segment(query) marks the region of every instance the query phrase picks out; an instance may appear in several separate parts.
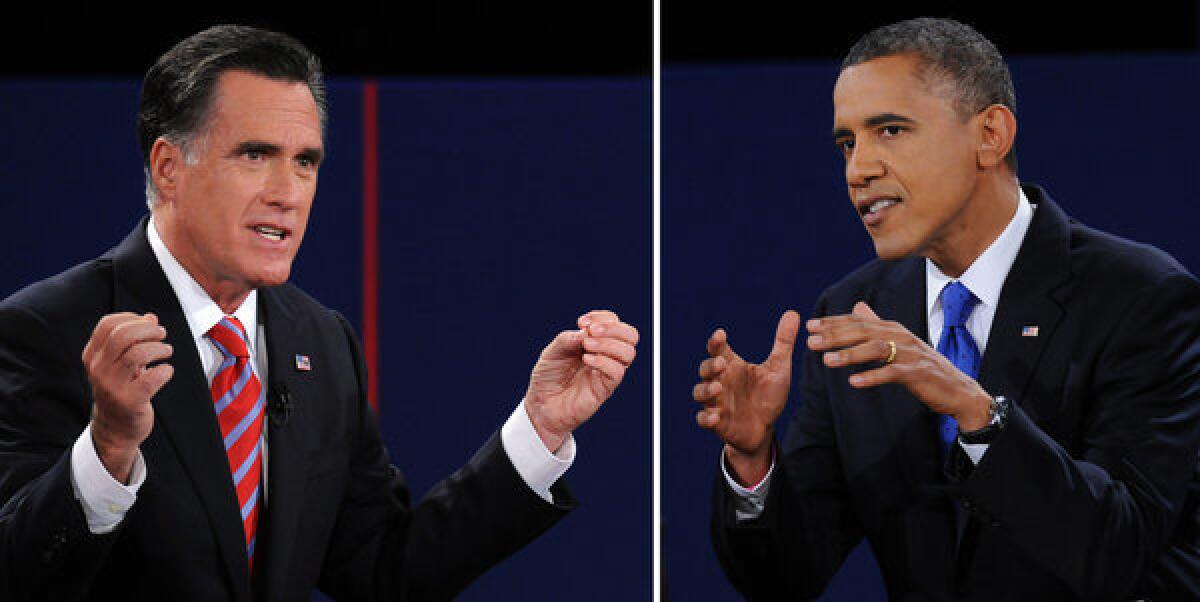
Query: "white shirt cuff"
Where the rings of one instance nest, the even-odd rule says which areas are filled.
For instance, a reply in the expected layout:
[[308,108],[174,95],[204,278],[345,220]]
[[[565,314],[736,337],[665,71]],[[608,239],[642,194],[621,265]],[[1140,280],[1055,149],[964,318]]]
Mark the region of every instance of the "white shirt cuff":
[[113,531],[121,522],[136,500],[136,495],[146,478],[146,466],[140,449],[135,458],[130,477],[130,485],[125,485],[115,480],[102,463],[95,448],[89,425],[82,433],[73,446],[71,453],[71,477],[74,494],[81,504],[90,532],[94,534],[104,534]]
[[549,503],[554,503],[550,488],[570,467],[575,459],[576,447],[573,435],[568,435],[559,449],[553,453],[548,450],[533,426],[522,401],[501,429],[501,443],[513,465],[522,479],[532,490]]
[[957,441],[964,451],[968,456],[974,465],[978,465],[990,445],[986,443],[978,444],[966,444],[961,438]]
[[738,522],[757,519],[765,511],[765,503],[774,467],[773,460],[764,478],[757,484],[750,488],[743,487],[731,476],[725,461],[725,454],[722,450],[720,462],[722,472],[727,483],[737,497],[735,504],[735,517]]

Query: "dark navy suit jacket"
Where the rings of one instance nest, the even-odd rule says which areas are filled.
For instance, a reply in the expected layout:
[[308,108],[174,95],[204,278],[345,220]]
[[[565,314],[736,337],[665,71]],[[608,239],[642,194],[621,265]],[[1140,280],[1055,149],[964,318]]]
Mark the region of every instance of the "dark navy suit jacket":
[[[1091,229],[1068,218],[1039,187],[1025,187],[1027,197],[1038,208],[1003,288],[978,379],[988,394],[1006,396],[1015,403],[1008,424],[975,467],[956,445],[944,462],[937,444],[935,415],[898,384],[857,391],[848,385],[849,370],[824,368],[817,354],[803,354],[798,406],[779,457],[763,515],[752,522],[735,521],[733,492],[718,478],[713,525],[714,542],[727,576],[751,599],[794,600],[819,596],[850,550],[866,537],[878,561],[889,596],[893,600],[1200,600],[1200,465],[1200,283],[1165,253]],[[897,321],[923,339],[927,337],[924,259],[912,258],[894,262],[875,260],[823,292],[813,315],[848,314],[856,301],[864,300],[884,319]],[[1037,336],[1022,336],[1024,326],[1037,326]]]
[[[523,482],[494,435],[463,468],[436,486],[420,503],[412,506],[401,473],[391,465],[367,400],[365,371],[359,344],[346,320],[290,285],[260,289],[259,306],[268,346],[270,391],[286,391],[292,407],[288,420],[268,421],[268,487],[253,584],[249,577],[240,514],[208,387],[183,312],[148,244],[143,221],[124,242],[105,255],[22,290],[0,304],[0,576],[0,600],[307,600],[316,586],[339,599],[443,600],[452,597],[483,571],[535,538],[575,504],[561,481],[552,490],[557,504],[548,504]],[[80,354],[99,318],[117,311],[156,312],[174,350],[174,378],[154,397],[155,425],[141,449],[149,470],[137,500],[118,529],[107,536],[90,534],[70,483],[70,448],[89,421],[92,399]],[[297,371],[292,361],[297,353],[311,356],[311,371]]]

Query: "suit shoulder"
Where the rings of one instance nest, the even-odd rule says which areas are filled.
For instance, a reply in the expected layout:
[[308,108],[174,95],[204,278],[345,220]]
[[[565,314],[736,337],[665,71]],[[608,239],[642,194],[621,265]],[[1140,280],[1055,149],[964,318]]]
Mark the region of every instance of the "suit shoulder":
[[879,289],[894,286],[897,278],[913,269],[923,269],[923,259],[918,257],[894,261],[884,260],[876,258],[867,262],[825,289],[821,294],[817,303],[817,307],[844,308],[847,312],[858,300],[872,300]]
[[60,273],[24,287],[0,302],[0,312],[27,312],[38,316],[52,323],[70,323],[85,317],[104,314],[113,305],[113,273],[111,260],[105,256],[79,264]]
[[1071,268],[1074,276],[1103,289],[1106,285],[1116,289],[1134,292],[1158,285],[1169,279],[1183,278],[1194,281],[1195,277],[1177,260],[1166,252],[1151,245],[1131,240],[1072,221],[1071,226]]

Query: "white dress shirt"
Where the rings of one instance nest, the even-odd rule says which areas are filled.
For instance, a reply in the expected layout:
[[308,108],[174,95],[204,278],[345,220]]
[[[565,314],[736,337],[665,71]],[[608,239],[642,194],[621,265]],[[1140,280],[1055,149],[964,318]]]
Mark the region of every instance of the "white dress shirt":
[[[73,490],[83,509],[90,532],[98,534],[111,532],[117,527],[136,500],[137,492],[145,480],[147,468],[140,449],[136,457],[128,486],[116,481],[102,464],[91,440],[90,424],[75,442],[71,454],[71,474]],[[576,449],[574,437],[569,434],[560,449],[553,453],[547,449],[534,429],[522,401],[501,428],[501,445],[524,482],[545,501],[554,503],[549,489],[573,463]],[[147,237],[152,250],[183,310],[207,380],[211,383],[224,356],[205,334],[226,315],[175,258],[160,237],[151,218],[147,230]],[[234,314],[248,332],[257,333],[248,344],[253,368],[260,382],[267,383],[265,329],[257,320],[257,291],[252,291]],[[267,429],[263,429],[262,451],[264,492],[270,490],[266,487],[268,455]],[[263,504],[269,503],[264,493]]]
[[[1019,186],[1019,200],[1015,213],[1004,230],[964,272],[957,280],[976,296],[980,301],[967,319],[966,328],[976,342],[981,356],[985,351],[1003,285],[1014,262],[1032,220],[1033,208]],[[765,501],[774,467],[774,459],[766,476],[754,487],[743,487],[732,478],[725,464],[723,451],[720,464],[729,487],[740,497],[735,505],[735,519],[740,520],[751,520],[761,515],[765,506]],[[929,342],[935,346],[940,338],[944,323],[940,294],[944,287],[955,280],[942,272],[933,261],[926,258],[926,304]],[[978,464],[987,450],[988,444],[965,444],[959,438],[959,443],[973,463]]]

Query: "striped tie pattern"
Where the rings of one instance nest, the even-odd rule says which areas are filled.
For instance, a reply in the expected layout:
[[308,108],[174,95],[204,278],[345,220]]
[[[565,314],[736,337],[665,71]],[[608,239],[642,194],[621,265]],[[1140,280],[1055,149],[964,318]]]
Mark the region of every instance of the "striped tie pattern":
[[261,453],[265,392],[250,363],[245,328],[235,317],[226,316],[206,334],[224,357],[210,386],[219,425],[227,455],[241,513],[250,572],[254,570],[254,552],[259,514],[259,500],[261,477]]

